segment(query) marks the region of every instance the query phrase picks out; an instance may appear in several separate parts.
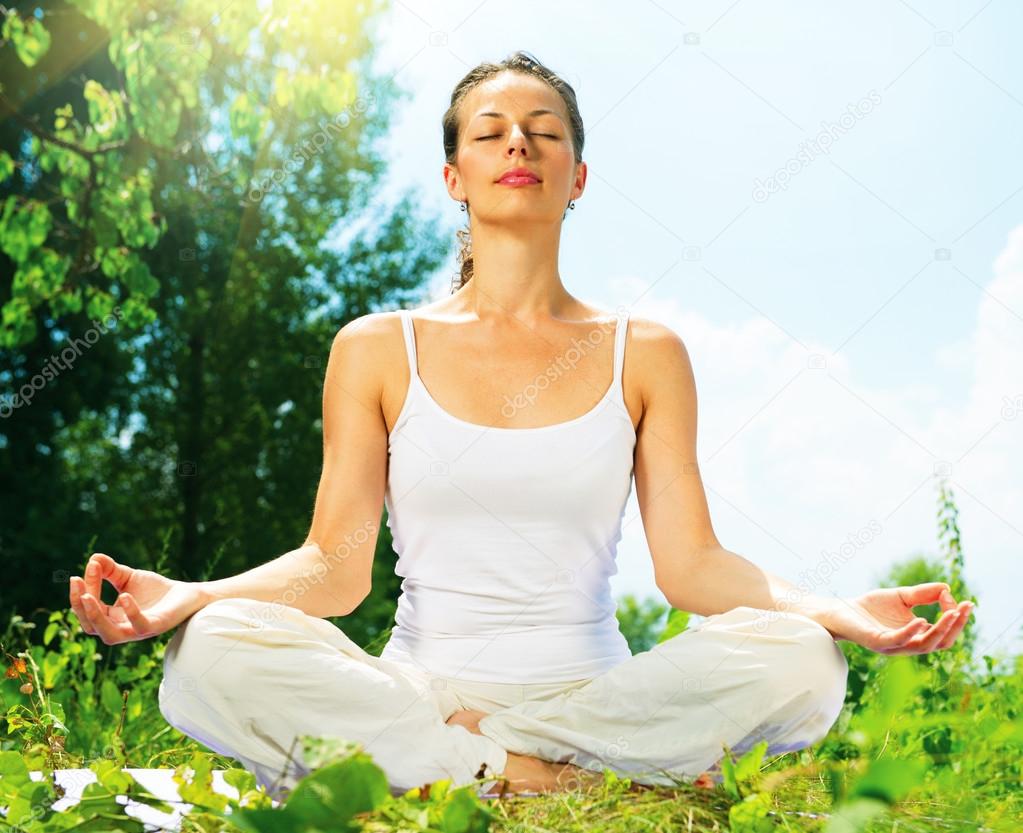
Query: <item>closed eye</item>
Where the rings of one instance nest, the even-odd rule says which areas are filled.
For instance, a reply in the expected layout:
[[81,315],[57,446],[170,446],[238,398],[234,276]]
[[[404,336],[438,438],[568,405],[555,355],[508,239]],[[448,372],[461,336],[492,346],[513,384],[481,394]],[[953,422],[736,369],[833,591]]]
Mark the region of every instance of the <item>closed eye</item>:
[[[534,133],[529,134],[532,135],[536,135],[554,139],[560,138],[556,135],[550,134]],[[487,140],[500,137],[500,134],[497,134],[489,136],[479,137],[477,141]]]

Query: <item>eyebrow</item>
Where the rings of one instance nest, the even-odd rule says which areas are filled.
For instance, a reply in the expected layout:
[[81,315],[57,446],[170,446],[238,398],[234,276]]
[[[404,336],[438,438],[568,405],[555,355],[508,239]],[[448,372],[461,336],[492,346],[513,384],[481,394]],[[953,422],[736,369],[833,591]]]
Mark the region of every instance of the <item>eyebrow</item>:
[[[548,109],[537,109],[530,111],[527,115],[527,117],[536,116],[546,114],[550,114],[560,118],[560,117],[555,111]],[[483,117],[505,118],[505,114],[497,112],[489,111],[477,114],[476,118]]]

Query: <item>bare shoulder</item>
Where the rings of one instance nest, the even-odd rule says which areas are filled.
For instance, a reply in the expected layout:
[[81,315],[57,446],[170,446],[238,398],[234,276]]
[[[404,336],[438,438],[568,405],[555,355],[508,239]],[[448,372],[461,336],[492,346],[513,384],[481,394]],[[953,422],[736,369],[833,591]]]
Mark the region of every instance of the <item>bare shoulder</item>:
[[659,357],[669,359],[673,354],[677,356],[686,350],[681,336],[676,331],[664,324],[653,319],[630,315],[629,322],[630,347],[638,352],[642,350],[644,359],[653,359]]
[[667,325],[652,319],[630,315],[628,347],[626,354],[626,365],[642,394],[644,412],[658,391],[693,385],[693,374],[691,360],[682,336]]
[[362,398],[372,397],[379,404],[384,382],[395,360],[396,347],[400,346],[402,337],[398,311],[385,311],[365,314],[350,321],[340,328],[334,337],[330,353],[327,376],[332,376]]
[[340,328],[335,337],[335,343],[341,342],[345,345],[352,344],[355,349],[370,349],[384,347],[396,330],[400,331],[399,310],[368,313],[353,319]]

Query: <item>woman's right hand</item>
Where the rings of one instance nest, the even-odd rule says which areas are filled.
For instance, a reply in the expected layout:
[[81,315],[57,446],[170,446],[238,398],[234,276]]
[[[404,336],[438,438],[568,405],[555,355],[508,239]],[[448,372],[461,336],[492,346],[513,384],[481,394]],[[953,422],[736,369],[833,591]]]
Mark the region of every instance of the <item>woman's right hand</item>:
[[[129,567],[102,553],[95,553],[88,560],[84,578],[75,575],[70,578],[70,605],[86,633],[99,636],[106,645],[151,638],[169,630],[188,618],[206,603],[199,584],[169,579],[151,571]],[[101,601],[101,589],[103,580],[109,581],[119,593],[117,600],[109,606]]]

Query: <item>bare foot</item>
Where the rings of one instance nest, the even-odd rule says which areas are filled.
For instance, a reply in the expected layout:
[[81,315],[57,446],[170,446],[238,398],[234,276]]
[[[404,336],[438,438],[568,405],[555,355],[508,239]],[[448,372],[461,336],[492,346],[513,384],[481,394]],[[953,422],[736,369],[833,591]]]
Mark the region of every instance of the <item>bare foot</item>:
[[[554,771],[550,763],[534,757],[513,754],[509,752],[505,769],[501,776],[501,780],[494,789],[501,794],[527,792],[544,792],[556,783]],[[445,722],[449,725],[460,725],[472,733],[483,736],[478,726],[479,721],[488,714],[480,710],[460,709],[449,716]]]
[[464,727],[472,733],[482,735],[478,726],[480,720],[489,714],[480,710],[463,709],[455,712],[445,721],[448,725],[460,725]]
[[553,764],[556,773],[555,778],[560,790],[568,790],[585,789],[590,787],[603,785],[605,781],[603,773],[585,769],[571,764]]
[[[519,755],[508,752],[508,761],[503,776],[508,785],[504,792],[562,792],[604,784],[604,774],[584,769],[571,764],[557,764],[531,756]],[[488,714],[480,710],[462,709],[453,713],[445,722],[449,725],[461,725],[474,734],[482,735],[479,729],[479,721]]]

